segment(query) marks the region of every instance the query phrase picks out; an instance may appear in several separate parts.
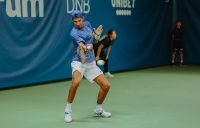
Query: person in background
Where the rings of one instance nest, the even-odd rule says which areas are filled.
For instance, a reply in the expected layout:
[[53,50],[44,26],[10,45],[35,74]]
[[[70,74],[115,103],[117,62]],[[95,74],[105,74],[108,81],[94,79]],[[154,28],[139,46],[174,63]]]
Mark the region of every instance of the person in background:
[[172,38],[173,46],[172,59],[171,63],[174,64],[176,61],[177,54],[178,54],[180,59],[180,63],[183,64],[184,60],[183,51],[183,42],[182,35],[183,37],[182,22],[179,20],[177,20],[176,23],[176,25],[172,32]]
[[104,73],[107,77],[111,78],[115,76],[113,75],[109,72],[109,70],[108,61],[111,49],[112,46],[116,38],[117,34],[116,35],[116,30],[112,29],[110,29],[100,40],[98,43],[94,44],[94,50],[96,58],[96,62],[97,61],[100,59],[104,60],[105,61],[104,68]]

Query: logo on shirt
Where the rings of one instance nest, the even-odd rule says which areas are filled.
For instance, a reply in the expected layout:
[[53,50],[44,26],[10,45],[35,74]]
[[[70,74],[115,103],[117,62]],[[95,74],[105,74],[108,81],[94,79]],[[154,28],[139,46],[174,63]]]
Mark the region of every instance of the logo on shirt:
[[[3,3],[5,3],[6,7],[6,13],[8,17],[44,17],[44,0],[0,0],[0,4]],[[29,13],[30,11],[30,15]]]
[[90,0],[66,0],[67,4],[67,13],[71,13],[75,10],[79,10],[84,13],[89,13],[90,11]]
[[135,1],[137,0],[111,0],[111,3],[112,7],[116,9],[116,12],[115,12],[117,16],[131,16],[133,14],[133,10],[135,7]]

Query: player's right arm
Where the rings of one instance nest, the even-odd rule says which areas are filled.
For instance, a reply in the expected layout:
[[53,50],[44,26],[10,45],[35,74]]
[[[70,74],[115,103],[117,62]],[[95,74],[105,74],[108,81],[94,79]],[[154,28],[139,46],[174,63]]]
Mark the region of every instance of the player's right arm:
[[71,38],[75,44],[76,43],[78,45],[80,44],[78,43],[85,42],[83,38],[80,37],[77,33],[77,32],[72,30],[70,34]]
[[79,35],[78,37],[78,35],[75,31],[71,31],[70,35],[73,41],[73,43],[76,43],[79,48],[83,48],[85,44],[84,38],[83,40]]

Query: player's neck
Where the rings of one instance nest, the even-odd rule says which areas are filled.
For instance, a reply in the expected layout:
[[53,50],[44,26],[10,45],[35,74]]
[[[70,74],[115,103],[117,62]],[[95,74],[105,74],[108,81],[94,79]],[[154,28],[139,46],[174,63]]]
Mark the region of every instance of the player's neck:
[[83,24],[79,26],[74,26],[78,29],[82,29],[84,26],[84,24]]

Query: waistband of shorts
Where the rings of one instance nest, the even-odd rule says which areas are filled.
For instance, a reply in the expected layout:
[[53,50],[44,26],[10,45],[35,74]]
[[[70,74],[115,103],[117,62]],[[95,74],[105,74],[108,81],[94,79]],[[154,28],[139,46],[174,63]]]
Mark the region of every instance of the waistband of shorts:
[[92,64],[97,62],[94,61],[90,62],[82,63],[79,61],[75,61],[77,60],[71,62],[78,62],[82,64]]

